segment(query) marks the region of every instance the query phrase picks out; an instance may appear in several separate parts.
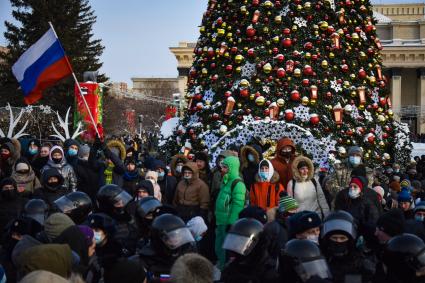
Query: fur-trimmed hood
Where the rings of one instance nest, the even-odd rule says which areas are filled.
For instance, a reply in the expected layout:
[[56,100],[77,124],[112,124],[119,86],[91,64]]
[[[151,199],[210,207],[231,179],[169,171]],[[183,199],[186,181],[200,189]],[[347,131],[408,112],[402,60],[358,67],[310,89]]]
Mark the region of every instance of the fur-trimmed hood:
[[295,158],[292,164],[292,168],[293,178],[298,182],[303,182],[303,181],[299,173],[298,168],[297,168],[299,163],[303,161],[307,163],[308,165],[309,171],[308,176],[308,180],[311,180],[314,176],[314,165],[312,161],[307,157],[301,155]]
[[184,164],[188,162],[188,158],[184,155],[182,154],[178,154],[174,156],[173,155],[170,165],[171,172],[173,176],[179,176],[180,174],[176,172],[176,168],[177,160],[182,159]]
[[192,181],[193,181],[199,178],[199,170],[195,162],[193,162],[189,161],[185,163],[182,168],[182,174],[185,167],[189,169],[193,172],[193,176],[191,180]]
[[249,166],[249,162],[247,158],[247,157],[249,153],[253,154],[253,155],[255,159],[255,164],[258,164],[262,158],[262,154],[261,149],[259,146],[252,146],[246,145],[241,148],[241,152],[240,156],[241,164],[240,170],[242,170],[248,167]]

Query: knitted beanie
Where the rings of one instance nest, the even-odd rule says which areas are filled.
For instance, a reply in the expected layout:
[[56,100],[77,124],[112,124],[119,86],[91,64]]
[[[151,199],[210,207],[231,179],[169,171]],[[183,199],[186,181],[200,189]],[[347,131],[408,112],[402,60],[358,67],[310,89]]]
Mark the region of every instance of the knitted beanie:
[[280,197],[279,202],[278,210],[282,213],[288,211],[298,209],[299,205],[297,201],[293,198],[287,195],[285,196]]
[[363,190],[364,183],[362,181],[359,177],[353,177],[350,182],[350,186],[351,184],[355,184],[361,189],[359,190]]

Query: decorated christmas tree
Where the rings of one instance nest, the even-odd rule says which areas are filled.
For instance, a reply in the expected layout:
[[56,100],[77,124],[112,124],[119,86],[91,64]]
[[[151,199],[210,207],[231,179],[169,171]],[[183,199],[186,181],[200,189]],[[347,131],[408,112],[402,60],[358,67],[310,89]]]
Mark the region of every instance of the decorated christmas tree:
[[200,27],[200,35],[194,51],[194,63],[189,73],[186,112],[180,125],[175,128],[174,135],[167,138],[166,148],[194,150],[208,148],[214,156],[231,144],[241,145],[257,140],[278,139],[284,136],[292,138],[303,153],[312,157],[317,165],[328,167],[332,157],[339,158],[351,145],[360,145],[364,151],[364,157],[370,165],[397,162],[404,164],[410,159],[410,145],[408,128],[394,119],[388,89],[389,80],[384,76],[381,56],[382,44],[377,36],[371,3],[367,0],[322,1],[286,0],[210,0]]

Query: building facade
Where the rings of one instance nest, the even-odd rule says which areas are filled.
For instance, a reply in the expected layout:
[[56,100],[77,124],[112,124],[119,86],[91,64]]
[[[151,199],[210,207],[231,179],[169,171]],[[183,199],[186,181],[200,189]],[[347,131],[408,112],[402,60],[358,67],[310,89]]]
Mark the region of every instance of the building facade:
[[[390,86],[393,109],[397,117],[409,124],[412,132],[417,133],[425,133],[425,17],[424,13],[425,7],[425,3],[419,3],[415,4],[408,4],[374,5],[374,16],[378,22],[376,26],[378,35],[383,45],[382,57],[386,75],[390,78]],[[175,47],[170,47],[170,51],[174,54],[177,60],[177,68],[178,72],[177,83],[178,91],[183,94],[186,90],[187,76],[193,60],[193,50],[197,43],[181,42]]]

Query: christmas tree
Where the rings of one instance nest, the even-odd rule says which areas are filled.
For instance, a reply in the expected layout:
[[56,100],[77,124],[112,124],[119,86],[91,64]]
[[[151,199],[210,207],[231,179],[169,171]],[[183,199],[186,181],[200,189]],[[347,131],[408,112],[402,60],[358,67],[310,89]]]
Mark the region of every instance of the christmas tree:
[[199,150],[208,147],[214,156],[231,144],[242,145],[256,139],[278,139],[284,136],[294,139],[300,151],[313,158],[317,165],[329,167],[329,157],[340,158],[351,145],[360,145],[364,151],[364,157],[369,164],[379,164],[397,161],[403,164],[409,160],[410,148],[409,134],[406,126],[394,120],[388,89],[388,79],[384,76],[381,56],[382,44],[377,36],[371,3],[367,0],[346,0],[337,2],[333,0],[313,1],[294,0],[290,1],[233,0],[210,0],[200,28],[200,35],[194,53],[194,62],[189,74],[187,95],[187,109],[182,122],[168,140],[167,146],[179,149],[183,147]]

